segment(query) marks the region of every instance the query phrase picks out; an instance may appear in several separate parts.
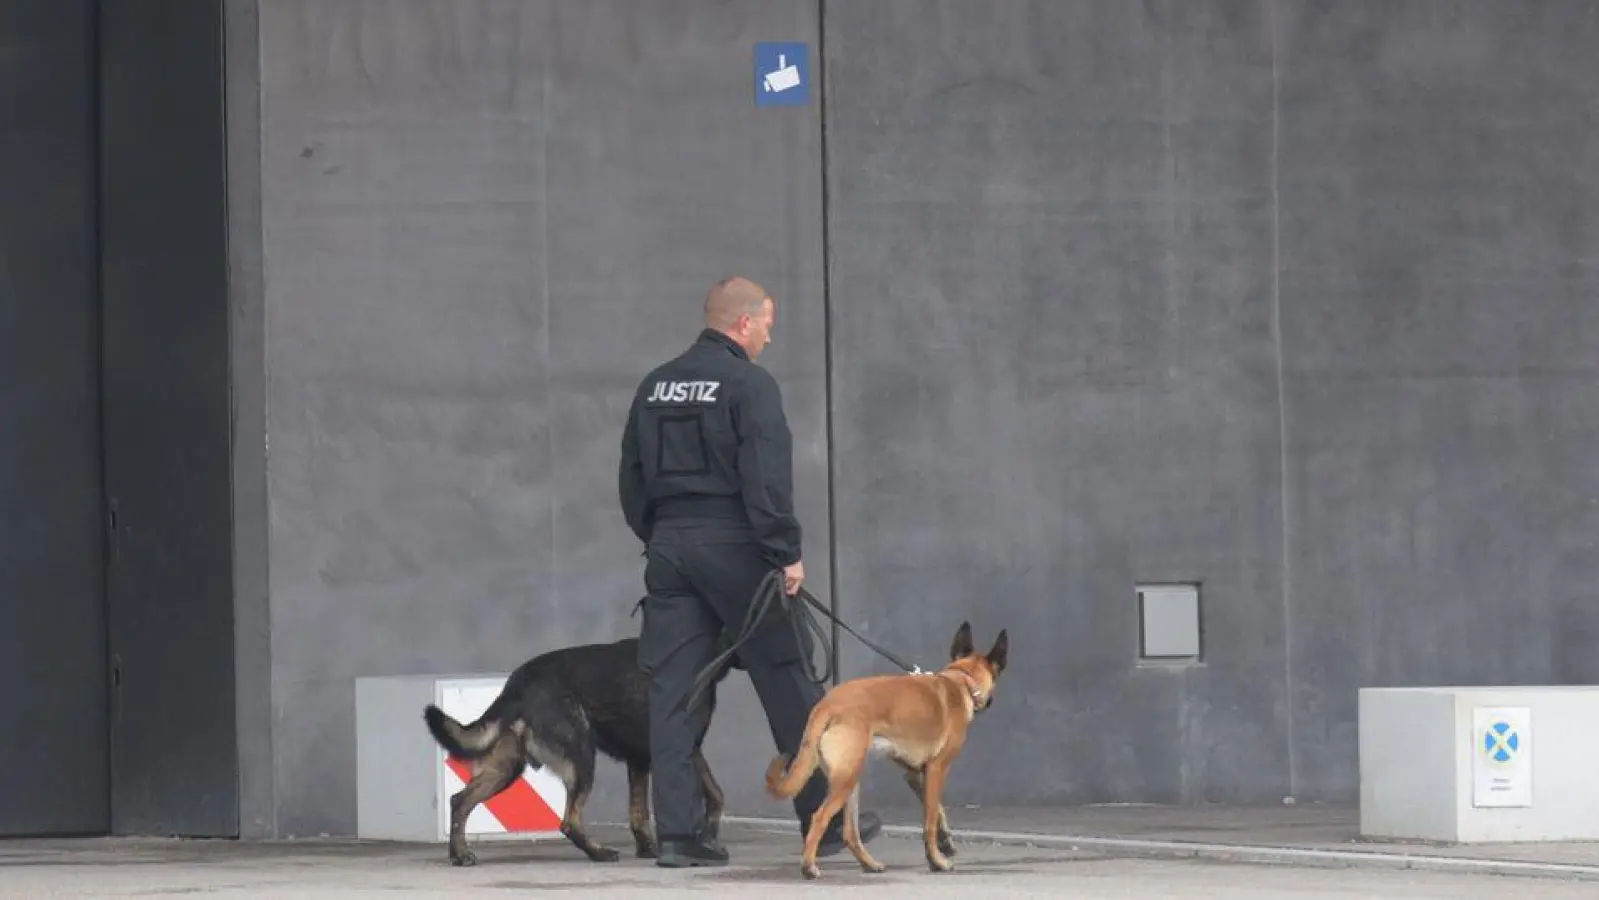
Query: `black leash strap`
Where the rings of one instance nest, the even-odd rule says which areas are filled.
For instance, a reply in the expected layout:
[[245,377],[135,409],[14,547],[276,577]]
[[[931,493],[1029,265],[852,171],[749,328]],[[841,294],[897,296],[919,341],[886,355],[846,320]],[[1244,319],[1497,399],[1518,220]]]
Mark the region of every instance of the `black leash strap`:
[[[904,671],[909,674],[928,674],[917,665],[907,663],[891,652],[866,637],[838,618],[802,586],[797,595],[828,618],[862,643]],[[779,583],[781,583],[781,573],[779,572]]]
[[[784,592],[785,576],[781,569],[774,569],[762,580],[752,599],[740,629],[725,650],[702,669],[689,689],[679,703],[680,711],[690,709],[697,705],[722,668],[741,645],[750,638],[775,601],[789,619],[800,647],[804,647],[803,630],[807,628],[814,634],[828,661],[825,667],[818,672],[813,656],[807,654],[804,661],[812,684],[823,685],[834,665],[827,634],[804,607]],[[909,674],[925,674],[920,668],[906,663],[890,652],[868,639],[840,620],[802,586],[796,596],[869,647]]]

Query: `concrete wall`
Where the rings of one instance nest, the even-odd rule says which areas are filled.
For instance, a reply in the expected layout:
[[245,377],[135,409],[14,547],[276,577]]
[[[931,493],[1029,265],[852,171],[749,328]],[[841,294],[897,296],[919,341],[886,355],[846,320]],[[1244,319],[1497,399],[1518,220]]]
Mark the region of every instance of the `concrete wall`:
[[[780,301],[769,365],[781,382],[797,441],[795,477],[813,572],[827,573],[819,111],[753,108],[748,45],[759,39],[815,39],[814,3],[538,3],[515,0],[271,0],[259,6],[261,226],[269,454],[271,677],[277,834],[351,831],[355,823],[353,677],[365,674],[508,670],[537,651],[637,634],[629,612],[642,593],[642,556],[615,503],[615,470],[623,419],[637,379],[695,338],[704,291],[722,274],[740,271],[764,283]],[[758,777],[771,741],[746,681],[732,687],[710,755],[739,807],[782,809],[761,797]],[[626,778],[608,762],[591,816],[622,816]]]
[[[1279,796],[1286,791],[1280,430],[1273,292],[1273,59],[1271,22],[1264,4],[1001,3],[890,2],[830,5],[827,23],[832,257],[840,606],[878,636],[930,663],[942,662],[957,624],[969,617],[982,644],[1007,627],[1013,667],[950,789],[957,802],[1112,801],[1186,802]],[[1201,581],[1206,663],[1196,668],[1138,667],[1137,581]],[[852,673],[885,666],[849,645]],[[903,803],[904,786],[881,778],[877,797]]]
[[1291,616],[1292,747],[1301,794],[1345,797],[1355,789],[1356,687],[1369,685],[1573,683],[1599,680],[1599,453],[1599,175],[1594,134],[1599,120],[1599,12],[1591,3],[1284,5],[1279,21],[1279,232],[1290,539],[1286,593]]
[[[1591,4],[1188,2],[1125,4],[890,2],[828,5],[831,237],[840,607],[904,649],[934,660],[961,617],[971,616],[981,639],[1008,625],[1015,670],[950,789],[957,802],[1354,800],[1357,686],[1593,680],[1599,498],[1599,306],[1596,302],[1595,15]],[[1206,660],[1199,668],[1138,668],[1136,580],[1200,580]],[[884,667],[850,646],[851,672]]]
[[[1365,684],[1593,680],[1599,489],[1594,215],[1595,17],[1581,2],[1504,5],[1253,2],[993,2],[572,3],[469,0],[265,0],[259,4],[259,134],[234,148],[259,154],[261,329],[267,429],[269,633],[253,643],[271,699],[270,777],[243,814],[268,833],[348,832],[354,825],[352,679],[359,674],[506,669],[543,648],[634,633],[641,561],[614,505],[614,466],[622,414],[638,374],[691,339],[704,287],[729,270],[762,279],[781,300],[771,357],[789,403],[812,582],[827,587],[829,427],[835,476],[838,607],[852,622],[926,665],[940,660],[963,617],[985,643],[1008,627],[1014,668],[951,783],[951,803],[1354,799],[1355,689]],[[1135,583],[1147,579],[1202,582],[1206,661],[1193,667],[1139,667]],[[750,94],[752,42],[825,38],[825,107],[758,111]],[[737,811],[783,815],[756,783],[770,740],[749,690],[736,678],[711,753]],[[603,771],[595,817],[620,815],[620,769]],[[886,669],[844,636],[845,675]],[[905,802],[898,779],[873,777],[873,802]]]

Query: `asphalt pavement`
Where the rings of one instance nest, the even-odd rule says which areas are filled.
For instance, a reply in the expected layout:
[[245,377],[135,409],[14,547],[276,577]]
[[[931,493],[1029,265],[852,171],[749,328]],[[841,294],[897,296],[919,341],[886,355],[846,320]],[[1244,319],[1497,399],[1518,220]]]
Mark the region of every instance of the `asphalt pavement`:
[[[442,846],[340,841],[235,842],[144,839],[0,840],[0,898],[93,897],[253,898],[460,897],[576,892],[609,898],[700,897],[758,892],[761,900],[817,896],[835,890],[883,898],[1000,897],[1147,898],[1354,897],[1449,898],[1513,890],[1528,898],[1594,898],[1599,884],[1546,877],[1526,878],[1333,864],[1307,865],[1231,862],[1205,857],[1162,859],[1105,848],[1088,849],[1008,838],[1003,842],[960,837],[954,873],[929,873],[917,838],[897,831],[884,832],[870,847],[889,871],[875,875],[861,872],[847,853],[822,861],[823,879],[809,883],[800,877],[798,835],[749,823],[729,822],[723,838],[734,860],[720,869],[666,870],[627,854],[616,864],[591,864],[565,841],[476,841],[480,865],[464,869],[449,866]],[[626,828],[602,825],[594,831],[614,846],[629,847]]]

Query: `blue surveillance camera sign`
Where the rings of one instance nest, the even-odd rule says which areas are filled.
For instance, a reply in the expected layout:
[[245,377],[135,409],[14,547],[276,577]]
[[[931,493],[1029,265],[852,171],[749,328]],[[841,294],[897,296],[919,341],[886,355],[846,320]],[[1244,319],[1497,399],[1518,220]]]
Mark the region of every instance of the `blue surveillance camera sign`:
[[800,42],[763,42],[755,44],[754,60],[755,76],[755,98],[757,107],[780,106],[803,106],[808,103],[811,83],[807,44]]

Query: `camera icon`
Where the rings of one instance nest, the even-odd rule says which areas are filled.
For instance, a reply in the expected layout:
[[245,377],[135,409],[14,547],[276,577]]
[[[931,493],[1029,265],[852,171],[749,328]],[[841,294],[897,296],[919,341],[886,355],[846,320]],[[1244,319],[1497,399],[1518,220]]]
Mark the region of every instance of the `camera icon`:
[[802,107],[808,105],[812,89],[808,46],[803,42],[759,42],[754,45],[752,84],[755,106],[760,107]]
[[770,93],[781,92],[799,86],[801,82],[801,78],[799,70],[796,66],[787,64],[786,54],[778,54],[778,69],[765,75],[763,82],[764,90]]

